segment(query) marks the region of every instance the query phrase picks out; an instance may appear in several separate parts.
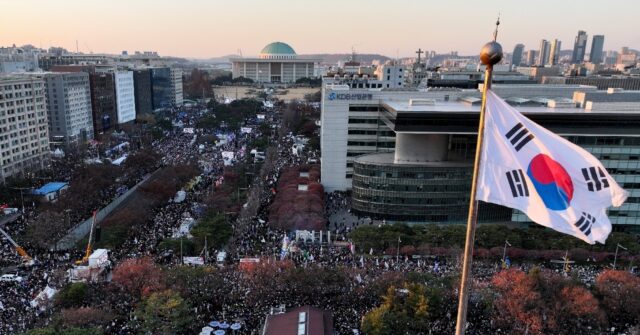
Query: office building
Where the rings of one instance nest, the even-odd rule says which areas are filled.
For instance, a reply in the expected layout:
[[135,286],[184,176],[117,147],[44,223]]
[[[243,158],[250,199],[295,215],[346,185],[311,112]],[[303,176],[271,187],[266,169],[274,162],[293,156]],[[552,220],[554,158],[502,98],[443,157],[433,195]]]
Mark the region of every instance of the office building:
[[526,54],[526,65],[530,66],[535,65],[535,60],[537,56],[537,52],[534,50],[528,50]]
[[516,44],[516,45],[512,54],[512,59],[511,63],[514,67],[517,66],[521,65],[524,49],[524,45],[522,44]]
[[93,118],[93,127],[96,137],[100,134],[116,128],[118,124],[129,122],[135,119],[135,105],[134,96],[133,73],[130,71],[118,71],[116,66],[108,65],[67,65],[65,66],[54,66],[50,69],[55,72],[85,72],[89,74],[91,91],[91,98]]
[[586,50],[587,40],[588,37],[585,31],[578,31],[578,34],[575,39],[574,46],[571,63],[575,64],[583,63]]
[[114,73],[115,85],[116,106],[117,118],[117,123],[121,124],[133,121],[136,117],[135,98],[133,72],[131,71],[119,71]]
[[558,39],[554,39],[554,40],[551,44],[548,60],[547,60],[546,64],[549,65],[553,66],[558,64],[560,55],[561,47],[561,43]]
[[585,85],[594,86],[601,90],[606,90],[610,88],[620,88],[626,90],[640,90],[640,77],[630,76],[618,76],[614,77],[608,76],[598,76],[576,77],[572,77],[544,76],[541,81],[542,84],[547,84],[560,85],[564,84],[571,85]]
[[51,71],[55,66],[74,65],[101,65],[108,64],[112,59],[110,56],[97,54],[70,54],[66,53],[56,54],[47,53],[38,55],[38,62],[41,69],[45,71]]
[[[322,153],[322,184],[328,192],[352,190],[352,211],[368,216],[413,222],[448,223],[462,223],[466,221],[479,110],[481,99],[479,90],[386,90],[354,89],[344,85],[325,84],[322,91],[321,143]],[[517,85],[497,85],[492,88],[509,103],[536,122],[588,150],[601,160],[615,179],[631,193],[629,201],[622,207],[610,210],[611,221],[617,225],[640,225],[640,101],[638,93],[612,93],[596,92],[594,87],[574,86],[575,91],[585,91],[592,107],[579,108],[580,97],[574,101],[570,90],[563,86],[523,85],[520,91]],[[480,210],[480,220],[486,222],[529,222],[519,212],[499,206],[483,204]],[[618,94],[614,101],[603,101],[602,94]]]
[[[622,110],[636,110],[640,111],[640,91],[629,91],[611,88],[606,90],[587,91],[581,90],[575,92],[573,96],[573,100],[578,107],[585,108],[591,110],[603,110],[600,108],[594,108],[594,105],[598,105],[598,107],[605,107],[612,106]],[[627,106],[622,105],[623,103]]]
[[117,124],[117,120],[115,82],[114,74],[109,72],[94,72],[90,74],[91,99],[93,116],[93,123],[94,131],[96,136],[99,134],[109,130]]
[[550,51],[550,44],[547,40],[543,39],[540,43],[540,46],[538,54],[538,59],[536,65],[541,66],[543,66],[548,63]]
[[230,58],[232,65],[232,74],[234,79],[239,77],[248,78],[258,83],[295,83],[298,79],[316,77],[315,70],[316,64],[320,62],[320,59],[303,58],[298,56],[292,47],[285,43],[281,42],[273,42],[264,47],[257,58],[248,58],[238,57]]
[[353,172],[353,161],[355,157],[364,154],[380,152],[393,152],[395,145],[395,133],[388,128],[379,118],[381,100],[412,100],[416,103],[429,103],[434,100],[444,101],[455,100],[464,96],[471,95],[478,96],[477,90],[467,90],[451,88],[434,88],[426,90],[407,89],[403,90],[381,90],[377,88],[367,89],[358,84],[347,83],[330,78],[325,78],[323,82],[322,96],[321,133],[322,163],[321,168],[322,182],[325,189],[329,192],[338,190],[343,191],[350,188]]
[[134,93],[135,99],[136,115],[148,114],[153,112],[153,108],[151,76],[151,69],[133,69],[134,85]]
[[616,58],[616,64],[619,64],[623,68],[628,66],[635,65],[637,61],[637,54],[634,52],[630,51],[628,47],[622,47]]
[[556,66],[538,67],[540,66],[532,66],[530,67],[516,67],[516,71],[522,74],[532,78],[537,82],[541,81],[543,77],[548,76],[557,76],[561,74],[561,69]]
[[389,88],[400,88],[404,86],[406,69],[404,66],[394,61],[387,61],[384,65],[378,66],[374,73],[378,79],[384,82],[382,87]]
[[51,147],[60,147],[76,145],[87,141],[94,138],[90,83],[89,74],[85,72],[52,72],[45,74],[47,103],[50,143]]
[[596,64],[599,64],[603,62],[604,35],[594,35],[592,39],[591,52],[590,50],[589,62]]
[[20,74],[13,75],[0,75],[0,163],[0,182],[3,183],[10,177],[37,171],[44,168],[48,165],[50,157],[45,88],[45,82],[42,76]]
[[170,68],[171,80],[171,104],[174,106],[183,106],[183,93],[182,74],[182,70],[177,68]]
[[173,78],[171,74],[171,69],[167,67],[161,68],[152,68],[151,71],[152,99],[152,105],[154,111],[159,109],[171,107],[175,99],[175,90]]
[[24,50],[20,48],[15,47],[0,47],[0,73],[8,73],[31,72],[39,70],[38,63],[38,57],[36,52]]

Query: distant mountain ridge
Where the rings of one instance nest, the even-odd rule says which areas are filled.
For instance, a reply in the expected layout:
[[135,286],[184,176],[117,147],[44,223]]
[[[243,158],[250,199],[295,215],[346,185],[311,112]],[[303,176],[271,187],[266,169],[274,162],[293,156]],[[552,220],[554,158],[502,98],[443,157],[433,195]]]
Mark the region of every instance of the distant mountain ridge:
[[[352,54],[348,53],[349,54],[310,54],[300,55],[301,57],[318,58],[322,60],[321,62],[325,64],[334,64],[340,61],[346,61],[351,59]],[[379,60],[383,62],[387,61],[392,59],[392,58],[379,54],[356,54],[356,61],[366,64],[370,64],[374,60]]]

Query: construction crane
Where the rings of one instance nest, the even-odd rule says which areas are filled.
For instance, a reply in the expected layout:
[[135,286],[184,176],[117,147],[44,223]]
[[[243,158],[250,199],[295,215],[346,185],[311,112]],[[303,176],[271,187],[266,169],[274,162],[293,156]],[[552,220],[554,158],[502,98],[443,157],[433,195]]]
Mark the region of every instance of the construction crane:
[[29,265],[33,263],[33,261],[32,257],[28,255],[26,251],[14,241],[6,231],[1,228],[0,229],[0,233],[2,233],[6,238],[14,247],[17,253],[22,257],[24,264],[29,264]]
[[89,237],[84,257],[80,260],[76,261],[76,265],[82,265],[87,263],[90,256],[93,251],[92,248],[92,240],[96,222],[97,211],[94,211],[93,214],[92,222],[89,234]]

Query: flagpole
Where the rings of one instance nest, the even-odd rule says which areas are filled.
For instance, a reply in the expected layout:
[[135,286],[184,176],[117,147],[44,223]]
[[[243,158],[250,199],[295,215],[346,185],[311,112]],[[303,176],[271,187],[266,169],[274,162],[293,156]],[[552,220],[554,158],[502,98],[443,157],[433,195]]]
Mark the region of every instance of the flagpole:
[[481,61],[486,67],[482,96],[482,103],[480,112],[476,151],[474,163],[467,226],[464,255],[460,286],[458,310],[456,328],[456,335],[463,335],[465,332],[471,268],[473,254],[475,233],[477,222],[477,209],[476,190],[484,131],[484,119],[486,107],[487,96],[487,92],[491,85],[493,66],[502,60],[502,47],[496,42],[499,23],[499,19],[497,19],[493,42],[485,44],[481,51],[480,56]]

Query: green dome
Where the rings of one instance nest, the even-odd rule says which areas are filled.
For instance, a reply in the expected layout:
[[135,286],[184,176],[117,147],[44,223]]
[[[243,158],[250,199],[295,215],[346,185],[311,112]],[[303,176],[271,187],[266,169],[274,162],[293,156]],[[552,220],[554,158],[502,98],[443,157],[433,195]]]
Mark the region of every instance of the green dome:
[[292,47],[285,43],[281,42],[274,42],[267,45],[262,49],[261,54],[266,55],[272,54],[279,55],[296,55],[296,54]]

